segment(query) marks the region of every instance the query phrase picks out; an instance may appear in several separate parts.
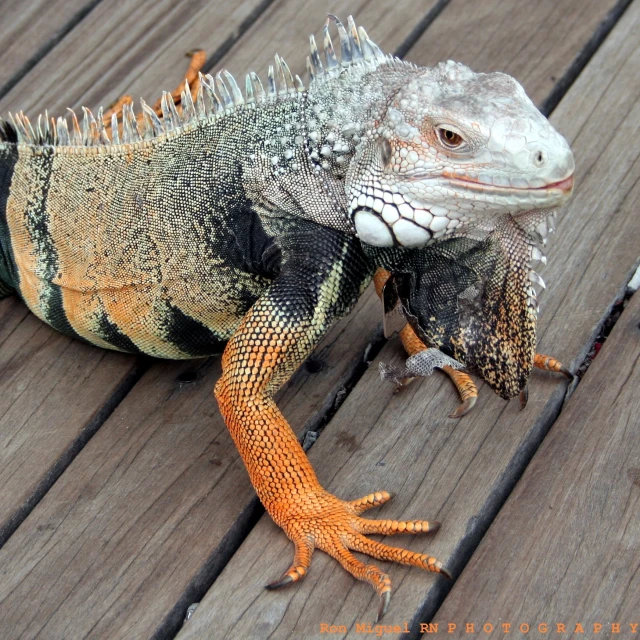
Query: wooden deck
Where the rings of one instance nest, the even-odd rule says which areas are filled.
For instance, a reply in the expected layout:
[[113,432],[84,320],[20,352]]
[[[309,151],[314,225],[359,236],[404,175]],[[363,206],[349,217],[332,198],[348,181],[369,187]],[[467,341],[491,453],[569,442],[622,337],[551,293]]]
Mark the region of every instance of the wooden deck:
[[[640,0],[424,0],[303,2],[299,0],[178,1],[10,0],[4,3],[0,28],[0,111],[63,113],[64,107],[107,105],[124,92],[153,101],[162,89],[172,89],[185,70],[185,52],[199,47],[209,52],[209,68],[264,72],[272,53],[282,53],[295,73],[303,74],[308,34],[320,31],[326,11],[355,16],[380,46],[424,66],[452,57],[479,70],[502,70],[515,76],[571,143],[578,164],[575,197],[561,214],[543,275],[549,287],[540,300],[539,348],[577,371],[618,320],[582,381],[570,385],[554,376],[534,373],[526,412],[483,389],[474,413],[457,422],[446,417],[458,400],[444,375],[422,380],[398,395],[377,377],[378,361],[399,364],[404,359],[398,339],[382,340],[379,305],[369,291],[352,314],[336,326],[280,395],[280,405],[299,435],[322,431],[308,453],[323,485],[348,499],[382,488],[399,495],[379,513],[390,518],[428,517],[444,522],[438,535],[398,540],[405,547],[434,554],[452,570],[454,581],[395,565],[388,568],[395,589],[383,637],[417,638],[424,622],[435,637],[604,637],[631,638],[640,632],[640,298],[625,292],[640,256]],[[52,332],[14,299],[4,299],[0,311],[0,639],[149,638],[364,638],[377,610],[373,593],[319,552],[304,583],[279,592],[266,592],[262,586],[280,575],[291,559],[290,543],[262,511],[210,393],[221,368],[218,360],[166,364],[100,351]],[[183,626],[187,607],[201,603]],[[336,625],[335,633],[322,634],[323,625]]]

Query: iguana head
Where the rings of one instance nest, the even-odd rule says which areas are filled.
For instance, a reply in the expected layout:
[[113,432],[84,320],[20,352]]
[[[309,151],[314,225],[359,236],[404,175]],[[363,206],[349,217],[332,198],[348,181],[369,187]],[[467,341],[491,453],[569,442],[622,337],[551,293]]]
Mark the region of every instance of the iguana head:
[[350,213],[359,236],[363,242],[379,246],[418,247],[474,219],[499,214],[557,207],[565,202],[573,188],[574,160],[568,144],[534,105],[516,80],[502,73],[475,73],[462,64],[449,61],[430,69],[419,69],[392,62],[387,65],[397,67],[397,72],[384,75],[395,84],[392,95],[371,114],[347,173],[346,184]]
[[358,30],[350,16],[347,29],[333,16],[340,38],[341,61],[336,58],[327,23],[324,32],[324,49],[328,69],[324,70],[313,38],[307,64],[311,79],[306,127],[315,137],[310,140],[310,156],[319,169],[332,170],[332,158],[337,172],[344,174],[347,205],[351,222],[361,240],[369,245],[418,247],[474,219],[521,211],[551,209],[564,203],[573,189],[574,160],[568,144],[534,105],[516,79],[502,73],[476,73],[461,64],[449,61],[424,69],[382,53],[362,28]]

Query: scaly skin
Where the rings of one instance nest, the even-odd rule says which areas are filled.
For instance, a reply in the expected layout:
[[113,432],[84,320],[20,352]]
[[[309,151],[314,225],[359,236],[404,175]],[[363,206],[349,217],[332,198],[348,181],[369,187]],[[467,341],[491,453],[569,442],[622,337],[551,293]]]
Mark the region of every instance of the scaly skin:
[[337,318],[349,312],[379,266],[413,276],[406,304],[414,321],[402,338],[411,350],[427,341],[468,360],[501,395],[509,398],[523,389],[534,361],[535,314],[530,263],[536,256],[535,233],[544,234],[548,210],[564,202],[572,189],[573,158],[567,145],[526,96],[520,84],[503,74],[477,74],[451,61],[426,70],[384,55],[350,19],[348,33],[336,19],[343,55],[340,63],[325,27],[325,68],[312,38],[308,64],[311,80],[307,90],[278,56],[265,92],[256,74],[248,75],[244,96],[230,73],[195,77],[199,59],[192,65],[192,86],[177,96],[166,93],[155,110],[146,105],[138,118],[127,99],[116,104],[110,118],[86,110],[82,128],[76,118],[33,122],[21,114],[0,126],[0,293],[17,292],[36,315],[62,332],[101,347],[168,358],[191,358],[217,353],[226,341],[222,375],[214,394],[261,502],[294,543],[294,564],[273,587],[300,580],[307,572],[314,547],[328,552],[357,578],[369,582],[380,596],[379,618],[388,606],[391,587],[388,575],[355,559],[351,551],[447,574],[437,559],[370,541],[366,534],[421,533],[437,530],[438,523],[363,519],[361,513],[390,499],[384,490],[353,501],[342,500],[322,489],[303,450],[272,399]]
[[[461,418],[472,410],[476,403],[478,395],[478,390],[470,375],[462,371],[454,369],[449,366],[444,366],[443,371],[450,377],[456,388],[462,401],[455,411],[448,416],[454,418]],[[412,356],[429,348],[416,334],[413,328],[408,324],[402,328],[399,334],[403,346],[408,355]],[[563,366],[561,362],[550,356],[535,353],[533,361],[533,367],[559,373],[570,379],[574,376],[570,371]],[[384,269],[380,268],[375,271],[373,281],[378,296],[382,298],[383,289],[391,274]],[[414,378],[403,379],[403,386],[410,383]],[[403,387],[398,387],[398,391]]]

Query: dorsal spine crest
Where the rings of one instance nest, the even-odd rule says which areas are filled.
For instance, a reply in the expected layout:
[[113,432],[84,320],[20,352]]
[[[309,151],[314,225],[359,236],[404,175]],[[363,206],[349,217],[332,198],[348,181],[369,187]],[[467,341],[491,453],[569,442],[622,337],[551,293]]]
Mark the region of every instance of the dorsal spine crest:
[[[244,95],[232,74],[224,69],[214,76],[199,73],[199,86],[194,103],[188,82],[181,94],[181,110],[177,108],[170,92],[163,92],[161,103],[162,119],[141,99],[141,117],[137,120],[132,104],[124,104],[120,121],[115,113],[111,120],[111,138],[105,127],[101,107],[96,118],[88,108],[82,106],[83,116],[81,125],[74,110],[69,109],[71,128],[66,117],[49,118],[48,114],[38,116],[35,130],[25,113],[9,114],[10,123],[0,120],[0,143],[12,141],[13,135],[8,129],[13,129],[18,143],[62,147],[94,147],[128,145],[156,139],[183,131],[186,126],[233,113],[236,109],[297,98],[307,90],[299,75],[294,77],[284,59],[276,54],[275,64],[268,67],[268,81],[266,93],[256,72],[246,74]],[[307,68],[312,85],[337,77],[346,69],[363,65],[370,71],[390,61],[369,38],[363,28],[357,28],[352,17],[348,18],[347,29],[334,15],[329,15],[323,30],[323,40],[326,70],[323,66],[314,36],[310,36],[310,53],[307,59]],[[335,22],[340,40],[340,59],[336,55],[329,31],[330,21]]]

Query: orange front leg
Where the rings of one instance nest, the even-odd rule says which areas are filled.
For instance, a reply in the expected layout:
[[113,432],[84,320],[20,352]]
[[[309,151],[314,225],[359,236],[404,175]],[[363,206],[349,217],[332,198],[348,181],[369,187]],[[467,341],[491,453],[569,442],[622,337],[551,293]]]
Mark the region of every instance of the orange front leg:
[[[458,392],[462,401],[458,408],[448,417],[459,418],[467,414],[474,406],[477,400],[478,394],[477,387],[468,373],[445,366],[441,369],[450,377]],[[407,355],[412,356],[428,348],[420,339],[408,324],[398,333]],[[383,288],[390,275],[389,271],[379,268],[374,275],[374,284],[377,293],[381,298]],[[410,383],[414,378],[403,379],[403,385],[397,388],[396,392],[400,391],[402,387]]]
[[[380,596],[379,617],[383,615],[388,605],[391,589],[390,577],[375,566],[361,562],[353,555],[353,551],[363,552],[375,558],[417,566],[432,572],[446,573],[441,563],[431,556],[412,552],[369,540],[367,534],[423,533],[437,530],[437,523],[420,520],[415,521],[371,520],[360,516],[365,510],[384,504],[392,495],[383,491],[350,501],[337,498],[322,487],[303,449],[273,400],[273,394],[305,359],[326,330],[336,307],[337,281],[319,277],[314,267],[312,274],[296,274],[295,279],[283,272],[262,298],[255,303],[226,347],[222,360],[223,375],[214,388],[220,409],[258,495],[266,510],[294,544],[294,562],[270,588],[282,587],[302,579],[308,571],[314,549],[321,549],[336,559],[355,578],[368,582]],[[330,262],[317,261],[330,267]]]

